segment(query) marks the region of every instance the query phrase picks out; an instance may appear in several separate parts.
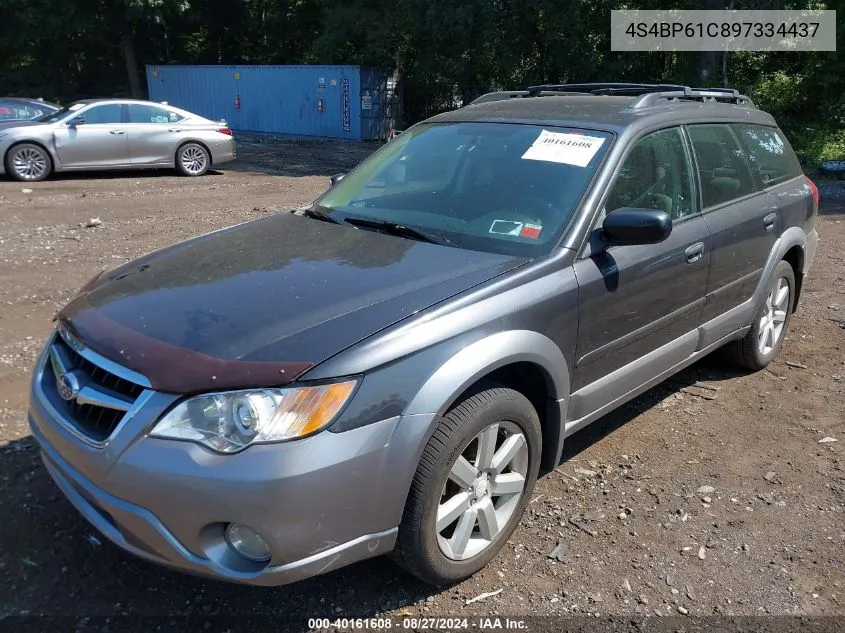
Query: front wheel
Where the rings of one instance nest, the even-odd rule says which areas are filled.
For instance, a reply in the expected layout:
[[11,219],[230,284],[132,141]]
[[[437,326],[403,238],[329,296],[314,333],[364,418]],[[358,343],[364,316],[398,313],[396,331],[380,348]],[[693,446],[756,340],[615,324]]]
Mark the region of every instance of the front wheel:
[[22,143],[11,148],[6,154],[5,165],[7,173],[16,180],[26,182],[35,182],[45,180],[52,171],[52,160],[48,152],[38,145],[31,143]]
[[394,557],[399,564],[423,581],[435,585],[445,585],[461,580],[477,572],[496,556],[515,529],[529,501],[538,474],[541,448],[541,427],[537,412],[525,396],[511,389],[491,384],[461,401],[443,417],[424,451],[416,472],[401,523]]
[[203,175],[208,171],[211,162],[209,154],[205,147],[197,143],[186,143],[177,150],[176,159],[176,166],[177,170],[181,175],[188,176],[199,176]]
[[776,356],[783,344],[792,312],[795,298],[795,276],[791,265],[785,261],[780,261],[774,271],[763,302],[755,316],[752,326],[743,339],[730,343],[724,348],[729,359],[740,366],[756,371],[765,368]]

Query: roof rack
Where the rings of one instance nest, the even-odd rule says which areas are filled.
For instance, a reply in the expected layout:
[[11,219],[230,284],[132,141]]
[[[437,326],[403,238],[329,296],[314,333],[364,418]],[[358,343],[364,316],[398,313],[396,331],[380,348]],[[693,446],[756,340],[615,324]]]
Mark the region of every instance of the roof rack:
[[[507,91],[500,91],[488,93],[481,96],[472,101],[469,105],[474,105],[482,103],[505,100],[515,98],[519,98],[545,96],[552,96],[560,94],[560,91],[550,90],[543,90],[535,91],[529,90]],[[573,91],[567,94],[576,94],[589,95],[589,92],[579,92]]]
[[637,110],[657,105],[660,101],[693,101],[725,103],[750,107],[756,107],[748,96],[741,94],[736,89],[720,88],[701,88],[679,87],[680,89],[645,93],[627,107],[630,109]]
[[683,89],[684,86],[672,84],[613,83],[612,83],[586,83],[582,84],[547,84],[527,87],[530,93],[546,92],[561,93],[581,93],[597,95],[636,95],[650,92]]
[[470,105],[516,98],[523,98],[562,95],[590,95],[635,96],[639,98],[629,105],[628,109],[640,109],[656,105],[661,101],[697,100],[704,102],[724,102],[751,107],[755,107],[750,98],[741,94],[737,90],[728,88],[694,88],[687,86],[672,84],[610,83],[585,83],[583,84],[546,84],[531,86],[524,90],[514,91],[500,91],[488,93],[472,101]]

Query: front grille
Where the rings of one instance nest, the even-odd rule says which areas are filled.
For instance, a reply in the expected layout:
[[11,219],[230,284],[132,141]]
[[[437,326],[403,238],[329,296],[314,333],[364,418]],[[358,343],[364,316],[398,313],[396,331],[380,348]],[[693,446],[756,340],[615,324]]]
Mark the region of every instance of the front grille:
[[[61,335],[56,335],[45,361],[41,385],[43,392],[60,414],[64,422],[72,426],[76,431],[100,444],[110,437],[122,420],[127,410],[144,391],[144,387],[110,372],[84,356],[65,341]],[[79,391],[72,399],[66,399],[60,395],[57,370],[61,374],[72,374]]]

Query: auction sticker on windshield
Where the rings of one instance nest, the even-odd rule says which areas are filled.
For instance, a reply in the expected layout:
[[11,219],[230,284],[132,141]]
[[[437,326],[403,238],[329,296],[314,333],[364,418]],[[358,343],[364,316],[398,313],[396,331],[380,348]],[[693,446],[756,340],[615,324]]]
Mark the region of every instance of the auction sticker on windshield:
[[521,159],[543,161],[574,165],[585,168],[598,151],[605,139],[581,134],[552,132],[544,129],[523,155]]

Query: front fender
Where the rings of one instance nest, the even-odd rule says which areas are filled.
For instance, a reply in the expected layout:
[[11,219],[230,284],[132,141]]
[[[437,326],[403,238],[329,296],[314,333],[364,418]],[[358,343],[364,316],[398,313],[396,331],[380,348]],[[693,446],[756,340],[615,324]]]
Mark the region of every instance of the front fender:
[[[546,470],[556,466],[562,451],[564,428],[570,388],[570,370],[562,352],[552,340],[540,333],[527,330],[512,330],[492,334],[465,347],[442,364],[426,381],[407,405],[403,415],[427,417],[436,422],[470,386],[497,369],[514,363],[527,362],[539,367],[546,378],[546,385],[551,401],[547,412],[539,412],[544,420],[542,466]],[[435,429],[433,424],[424,437],[426,442]]]
[[519,362],[529,362],[539,366],[547,376],[550,395],[554,400],[565,403],[569,397],[570,374],[564,355],[554,342],[543,334],[526,330],[513,330],[492,334],[469,345],[454,355],[431,375],[407,405],[404,415],[415,415],[427,413],[443,414],[467,388],[484,376],[506,365]]

